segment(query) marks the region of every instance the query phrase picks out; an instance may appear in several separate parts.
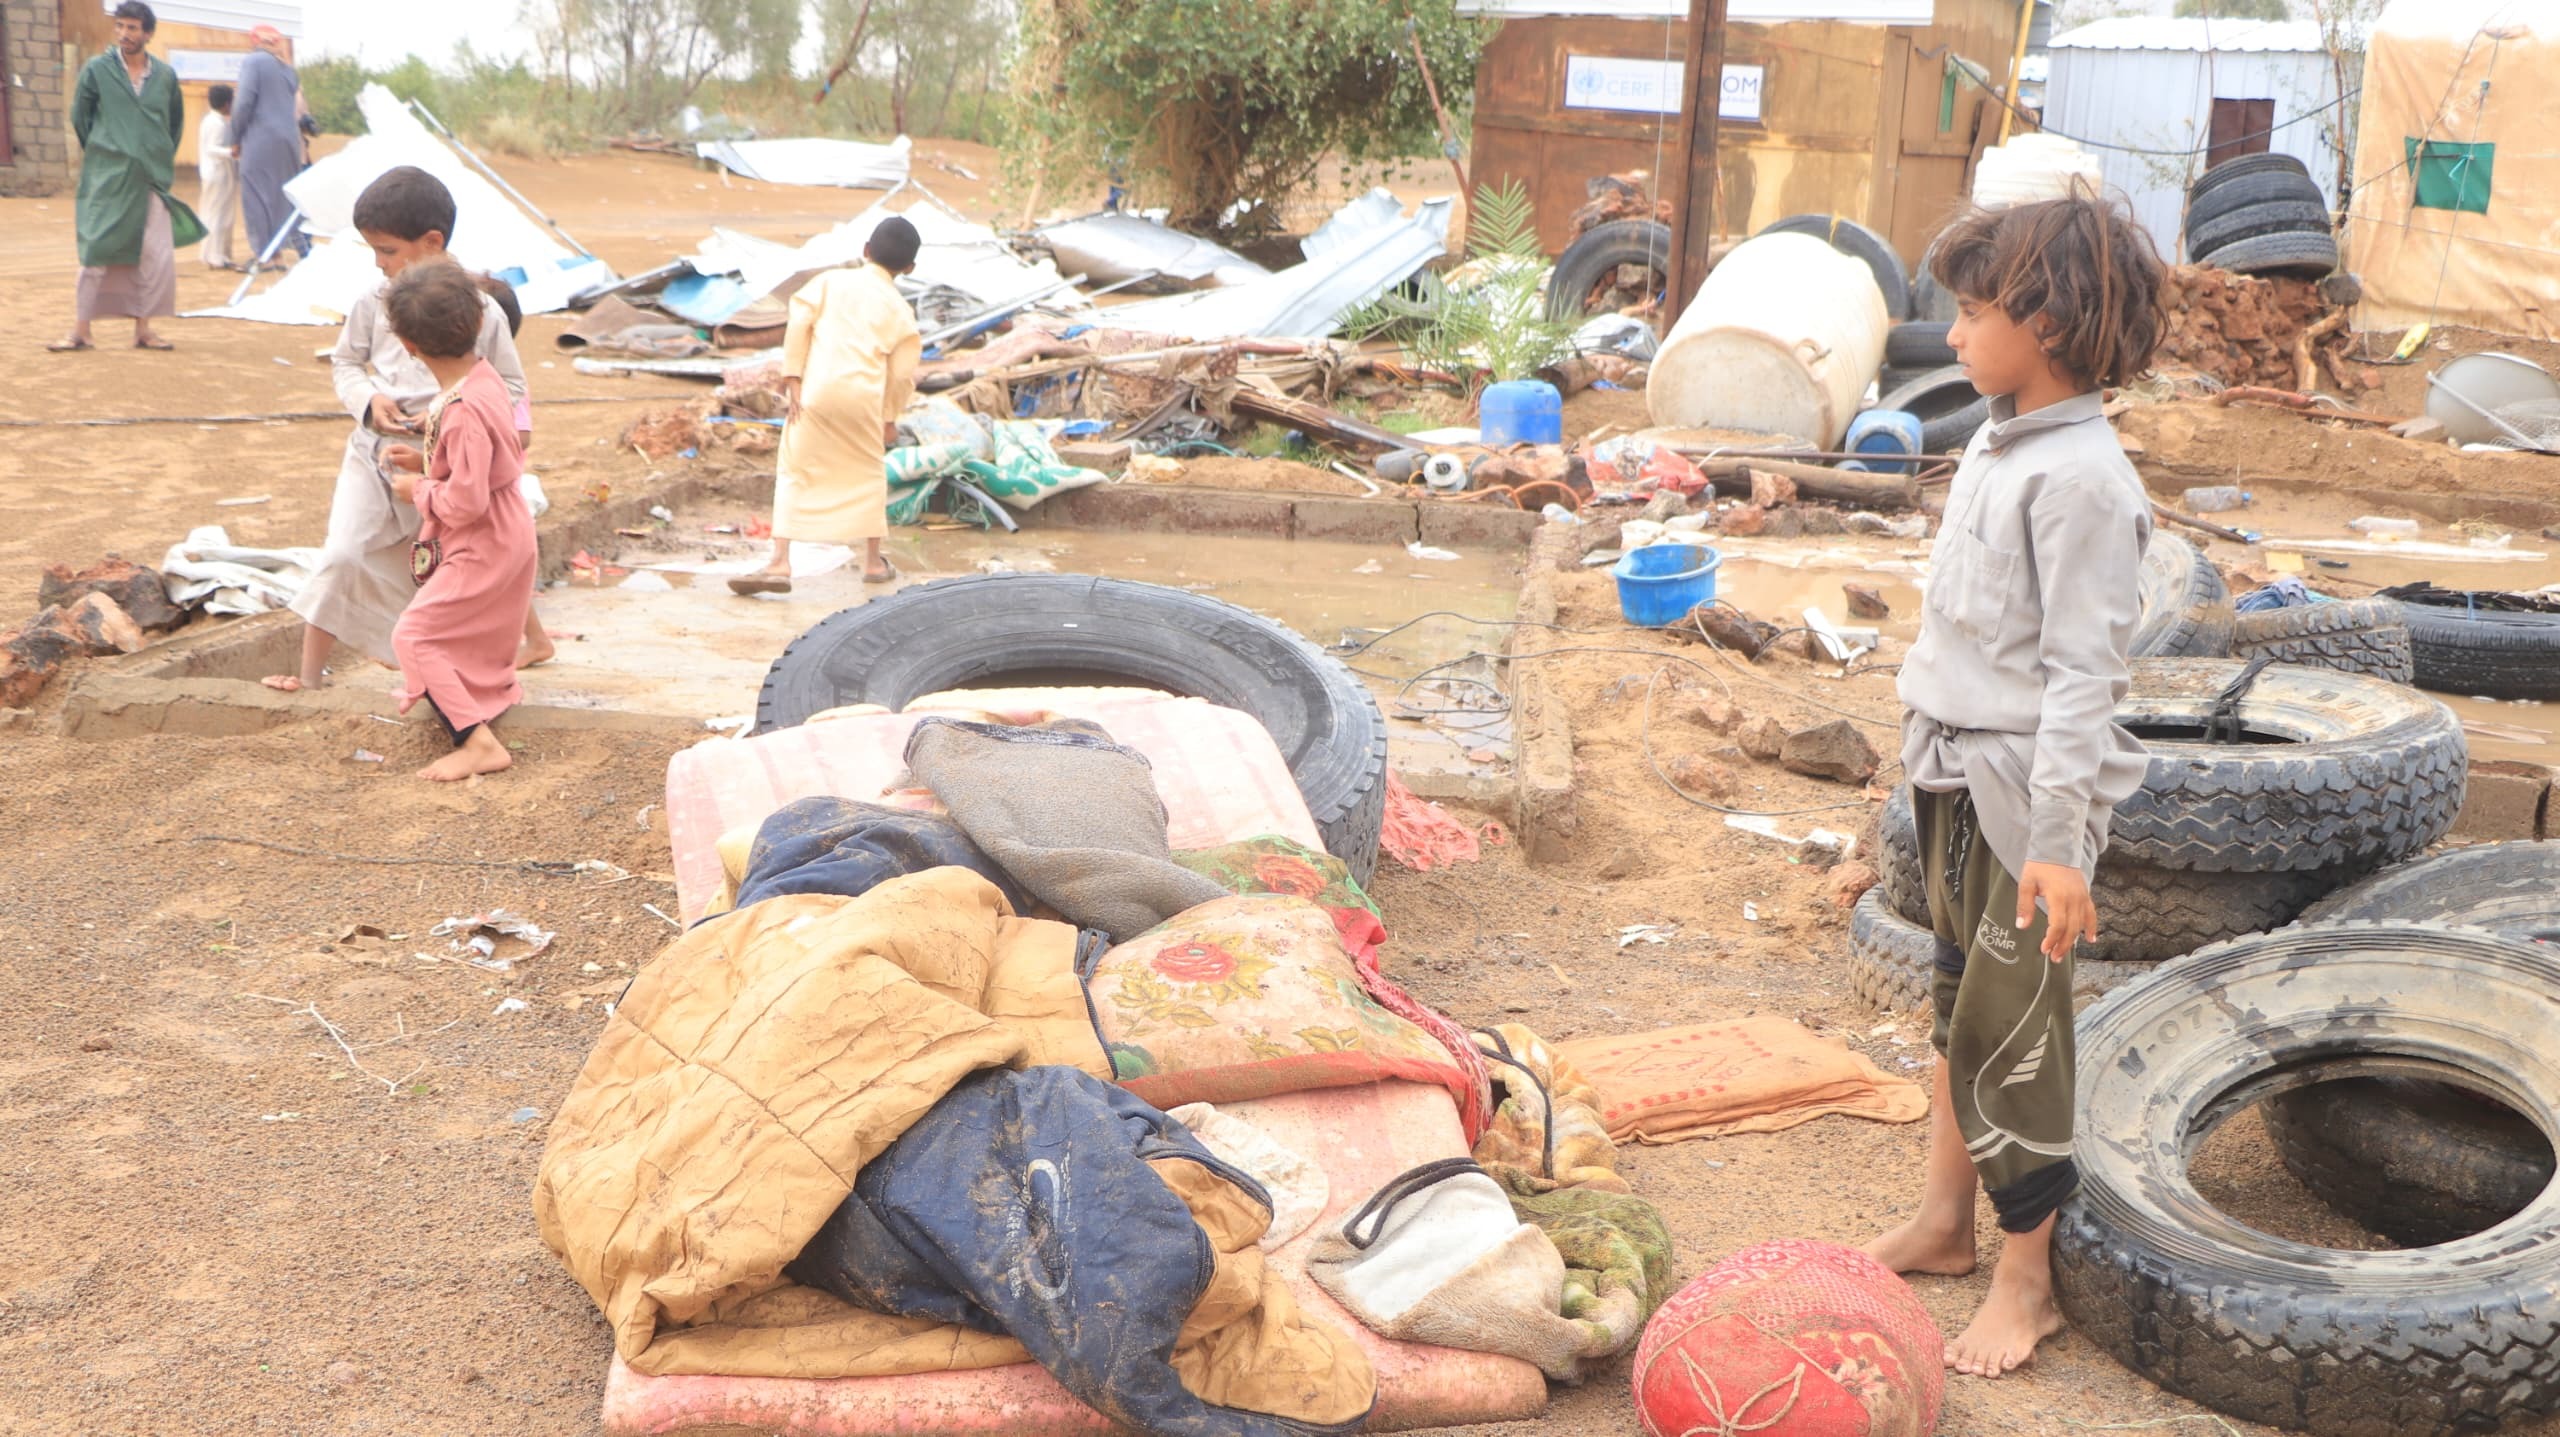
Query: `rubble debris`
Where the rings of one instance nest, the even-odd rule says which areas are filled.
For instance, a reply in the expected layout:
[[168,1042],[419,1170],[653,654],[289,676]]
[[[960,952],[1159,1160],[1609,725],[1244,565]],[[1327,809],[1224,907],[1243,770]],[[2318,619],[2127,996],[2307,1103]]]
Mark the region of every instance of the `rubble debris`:
[[911,173],[911,139],[902,134],[886,145],[818,137],[697,141],[696,155],[746,179],[784,185],[893,190],[909,181]]
[[1720,734],[1730,734],[1745,721],[1746,715],[1738,706],[1727,700],[1711,698],[1700,698],[1683,709],[1684,716],[1699,726]]
[[90,592],[66,608],[45,610],[46,614],[58,612],[89,654],[99,656],[111,653],[132,653],[140,651],[148,642],[138,625],[114,600],[104,593]]
[[1739,745],[1751,757],[1765,761],[1781,759],[1789,735],[1785,727],[1773,718],[1763,716],[1748,721],[1735,733]]
[[1826,895],[1835,907],[1844,910],[1854,907],[1860,897],[1881,880],[1876,871],[1864,863],[1855,861],[1842,861],[1831,869],[1824,886]]
[[1091,281],[1105,285],[1143,279],[1159,281],[1173,288],[1224,287],[1269,277],[1270,269],[1208,239],[1181,232],[1133,213],[1107,212],[1042,226],[1034,231],[1065,269],[1083,272]]
[[38,603],[42,608],[74,603],[86,593],[102,593],[114,601],[142,630],[156,632],[174,628],[185,620],[185,612],[169,601],[164,580],[158,572],[111,554],[101,561],[76,572],[61,564],[46,566],[39,588]]
[[1793,772],[1853,784],[1863,784],[1878,770],[1880,759],[1873,744],[1853,721],[1843,718],[1783,736],[1778,757],[1781,766]]
[[1856,618],[1881,620],[1891,617],[1891,607],[1874,586],[1853,582],[1843,582],[1842,587],[1849,613]]
[[[32,703],[64,662],[79,652],[79,644],[73,635],[48,623],[34,622],[17,630],[0,635],[0,708],[23,708]],[[45,612],[58,615],[61,611],[55,607]]]
[[[1758,620],[1727,603],[1714,602],[1698,606],[1689,617],[1696,630],[1702,630],[1710,642],[1740,653],[1746,658],[1756,660],[1778,638],[1780,631],[1776,626]],[[1691,632],[1684,628],[1674,628],[1673,633]]]
[[2430,416],[2421,415],[2398,422],[2390,427],[2389,432],[2399,437],[2420,442],[2444,442],[2447,436],[2446,426],[2440,421]]
[[1762,535],[1768,526],[1768,510],[1745,505],[1721,515],[1719,526],[1723,533],[1736,537],[1753,537]]
[[701,414],[694,405],[646,412],[627,427],[620,437],[620,446],[636,450],[651,462],[661,462],[689,451],[698,452],[703,445]]
[[1729,801],[1740,792],[1740,780],[1732,769],[1725,764],[1685,753],[1673,758],[1666,763],[1666,774],[1673,785],[1685,794],[1715,802]]
[[1653,199],[1649,193],[1651,173],[1642,170],[1594,177],[1586,182],[1587,201],[1570,215],[1571,235],[1577,238],[1601,224],[1627,219],[1650,219],[1663,224],[1673,223],[1672,207],[1667,199]]
[[[2250,277],[2204,266],[2179,265],[2168,268],[2161,296],[2168,320],[2158,352],[2159,365],[2189,367],[2225,385],[2264,385],[2290,389],[2301,385],[2301,352],[2307,335],[2331,310],[2317,282],[2281,277]],[[2375,371],[2354,362],[2352,338],[2339,329],[2311,338],[2310,355],[2342,392],[2373,387],[2363,381]]]
[[1748,502],[1755,508],[1768,509],[1794,504],[1798,497],[1798,486],[1786,475],[1760,469],[1747,470],[1749,490]]

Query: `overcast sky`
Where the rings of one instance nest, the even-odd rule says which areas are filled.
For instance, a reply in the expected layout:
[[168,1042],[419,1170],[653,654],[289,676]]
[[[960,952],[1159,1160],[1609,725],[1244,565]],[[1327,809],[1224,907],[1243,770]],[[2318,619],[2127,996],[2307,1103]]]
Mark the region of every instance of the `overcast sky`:
[[311,56],[354,55],[373,67],[389,66],[411,52],[438,64],[445,61],[457,42],[467,39],[481,54],[502,57],[527,53],[530,47],[519,19],[522,0],[437,0],[424,4],[402,0],[305,0],[303,7],[305,35],[298,48]]

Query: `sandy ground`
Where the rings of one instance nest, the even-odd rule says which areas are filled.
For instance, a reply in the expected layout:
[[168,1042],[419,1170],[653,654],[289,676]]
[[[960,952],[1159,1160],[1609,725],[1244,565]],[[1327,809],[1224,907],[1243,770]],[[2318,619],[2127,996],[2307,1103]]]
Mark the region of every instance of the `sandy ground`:
[[[253,739],[76,743],[24,731],[0,735],[0,788],[13,829],[0,982],[0,1202],[0,1432],[579,1434],[593,1430],[609,1341],[590,1303],[536,1239],[527,1201],[547,1119],[604,1021],[600,1006],[665,942],[672,895],[658,794],[677,737],[527,738],[515,772],[455,790],[425,791],[402,776],[430,755],[425,735],[356,718],[314,721]],[[1885,676],[1830,682],[1783,655],[1751,670],[1621,627],[1604,575],[1567,575],[1556,643],[1635,648],[1545,658],[1575,716],[1584,829],[1567,862],[1531,869],[1509,848],[1454,871],[1381,873],[1391,971],[1465,1023],[1517,1020],[1559,1039],[1760,1011],[1795,1017],[1908,1073],[1924,1066],[1924,1026],[1857,1007],[1840,973],[1846,926],[1814,870],[1673,795],[1648,763],[1724,743],[1676,716],[1684,698],[1721,694],[1792,723],[1857,712],[1882,739],[1895,706]],[[316,540],[345,421],[266,424],[0,431],[0,599],[27,605],[39,566],[119,549],[148,560],[191,525],[221,521],[249,543]],[[69,311],[70,203],[0,200],[0,294],[23,319],[0,356],[0,419],[245,414],[328,408],[323,331],[177,321],[178,354],[42,354]],[[1625,1168],[1671,1223],[1683,1278],[1750,1241],[1787,1234],[1856,1242],[1910,1209],[1924,1132],[1830,1118],[1787,1133],[1628,1151]],[[729,184],[670,159],[612,155],[508,170],[580,236],[626,268],[655,262],[719,221],[789,240],[851,212],[847,196]],[[1965,1437],[2074,1431],[2199,1416],[2071,1335],[2013,1379],[1951,1381],[1943,1432]],[[617,402],[540,409],[537,457],[566,518],[590,487],[645,478],[647,465],[611,445],[633,408]],[[2209,1186],[2253,1222],[2348,1246],[2371,1241],[2322,1218],[2243,1120],[2216,1139]],[[435,922],[500,905],[526,913],[561,939],[505,976],[442,960]],[[1621,1363],[1517,1431],[1612,1437],[1635,1430]],[[1868,807],[1857,791],[1743,761],[1744,794],[1770,810],[1839,804],[1833,827],[1861,827]],[[1736,570],[1736,595],[1755,605],[1813,601],[1835,579]],[[536,396],[630,398],[656,383],[586,379],[536,365]],[[1924,1303],[1951,1325],[1981,1296],[1981,1277],[1917,1282]],[[591,859],[629,870],[627,881],[536,875],[518,861]],[[1615,931],[1636,922],[1677,924],[1671,943],[1617,948]],[[212,303],[226,283],[187,270],[182,303]],[[544,358],[557,321],[533,320],[525,344]],[[343,940],[360,923],[396,938]]]

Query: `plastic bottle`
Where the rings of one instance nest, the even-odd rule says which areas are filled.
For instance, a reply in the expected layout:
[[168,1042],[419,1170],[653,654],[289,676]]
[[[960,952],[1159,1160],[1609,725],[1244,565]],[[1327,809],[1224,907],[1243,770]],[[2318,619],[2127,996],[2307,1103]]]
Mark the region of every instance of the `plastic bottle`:
[[2235,486],[2221,485],[2187,488],[2182,494],[2183,501],[2189,511],[2198,514],[2218,513],[2239,509],[2251,502],[2253,495]]
[[2420,532],[2419,521],[2403,518],[2394,518],[2368,515],[2359,517],[2350,521],[2348,527],[2353,530],[2375,536],[2412,537]]

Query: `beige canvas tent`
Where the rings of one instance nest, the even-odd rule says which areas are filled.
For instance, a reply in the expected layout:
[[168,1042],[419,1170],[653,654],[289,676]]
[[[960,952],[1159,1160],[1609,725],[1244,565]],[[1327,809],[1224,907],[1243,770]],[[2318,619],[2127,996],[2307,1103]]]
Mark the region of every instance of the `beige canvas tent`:
[[2365,296],[2356,316],[2359,328],[2390,330],[2421,322],[2464,325],[2547,339],[2560,332],[2560,0],[2392,0],[2375,25],[2366,56],[2345,264],[2362,278]]

